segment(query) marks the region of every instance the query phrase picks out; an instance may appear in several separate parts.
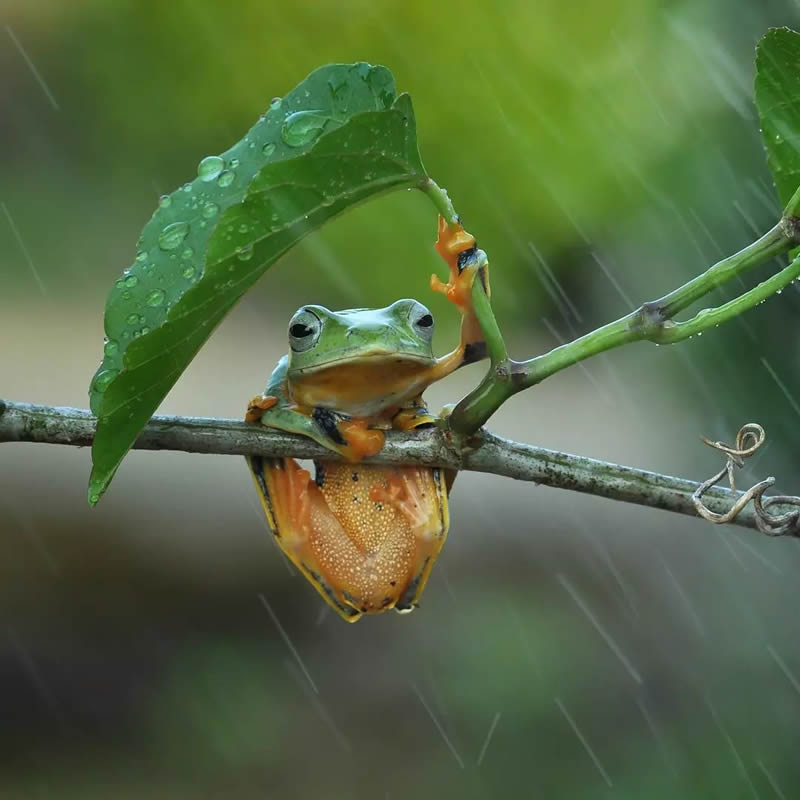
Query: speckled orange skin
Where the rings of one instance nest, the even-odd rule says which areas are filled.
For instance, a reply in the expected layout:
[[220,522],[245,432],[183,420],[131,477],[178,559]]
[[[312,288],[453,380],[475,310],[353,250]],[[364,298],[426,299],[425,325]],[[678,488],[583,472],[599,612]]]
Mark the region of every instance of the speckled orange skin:
[[[410,612],[415,606],[444,543],[449,526],[448,489],[456,474],[437,469],[411,466],[393,467],[363,464],[359,460],[381,450],[385,428],[405,430],[431,423],[420,394],[427,386],[464,364],[467,348],[483,341],[471,307],[471,290],[478,271],[458,268],[459,255],[475,246],[474,239],[459,225],[450,227],[441,219],[436,247],[451,271],[448,284],[432,276],[431,287],[444,293],[462,313],[461,342],[456,350],[428,365],[398,358],[364,356],[311,371],[287,380],[283,392],[292,410],[310,418],[317,407],[345,411],[381,405],[380,413],[369,417],[352,416],[338,420],[335,428],[344,444],[335,448],[353,463],[315,461],[315,477],[291,459],[248,458],[268,522],[278,545],[336,612],[347,621],[391,609]],[[279,400],[262,394],[251,401],[245,418],[253,423]],[[488,275],[484,264],[479,275],[488,290]]]
[[449,521],[446,490],[440,470],[411,467],[392,468],[335,462],[318,462],[316,481],[292,459],[283,459],[264,466],[263,460],[253,460],[257,484],[263,481],[261,496],[267,518],[281,549],[336,611],[347,621],[389,609],[412,610],[446,538]]

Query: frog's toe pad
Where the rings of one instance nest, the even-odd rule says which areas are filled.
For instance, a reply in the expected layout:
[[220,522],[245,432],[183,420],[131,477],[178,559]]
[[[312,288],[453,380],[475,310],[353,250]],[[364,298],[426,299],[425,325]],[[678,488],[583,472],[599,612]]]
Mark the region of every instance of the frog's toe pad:
[[260,421],[266,411],[277,404],[278,398],[274,396],[261,394],[252,398],[248,404],[245,416],[245,422],[252,423]]

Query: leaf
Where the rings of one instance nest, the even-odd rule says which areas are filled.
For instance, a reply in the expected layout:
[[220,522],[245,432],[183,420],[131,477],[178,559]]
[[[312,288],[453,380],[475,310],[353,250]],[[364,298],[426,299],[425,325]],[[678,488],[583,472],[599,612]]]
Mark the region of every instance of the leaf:
[[98,418],[88,502],[94,505],[106,489],[120,463],[145,424],[220,321],[238,300],[283,253],[326,221],[363,200],[390,189],[418,185],[426,176],[417,148],[414,116],[409,95],[396,95],[392,74],[383,67],[361,63],[328,65],[313,72],[282,100],[278,98],[245,137],[223,154],[202,159],[196,179],[162,199],[139,239],[135,262],[114,285],[106,305],[104,358],[90,385],[91,408]]
[[[756,58],[755,95],[769,167],[774,179],[782,208],[787,208],[800,184],[800,34],[787,28],[776,28],[768,31],[758,44]],[[798,209],[792,208],[790,213],[798,213]]]

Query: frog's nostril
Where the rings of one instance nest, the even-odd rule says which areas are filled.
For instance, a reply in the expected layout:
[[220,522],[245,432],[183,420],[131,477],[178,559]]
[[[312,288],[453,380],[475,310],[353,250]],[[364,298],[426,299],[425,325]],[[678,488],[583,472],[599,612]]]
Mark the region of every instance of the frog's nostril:
[[349,337],[356,334],[373,334],[387,332],[389,331],[389,327],[383,324],[378,323],[372,324],[367,323],[348,327],[345,332],[345,336]]

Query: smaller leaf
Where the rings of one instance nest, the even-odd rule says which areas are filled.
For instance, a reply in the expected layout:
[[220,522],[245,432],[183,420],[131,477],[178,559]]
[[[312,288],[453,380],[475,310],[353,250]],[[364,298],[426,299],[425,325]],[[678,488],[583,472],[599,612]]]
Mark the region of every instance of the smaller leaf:
[[768,31],[758,44],[756,59],[755,97],[761,125],[761,130],[769,167],[774,179],[782,208],[786,208],[789,214],[798,214],[800,209],[790,207],[790,203],[800,183],[800,34],[788,28],[776,28]]

